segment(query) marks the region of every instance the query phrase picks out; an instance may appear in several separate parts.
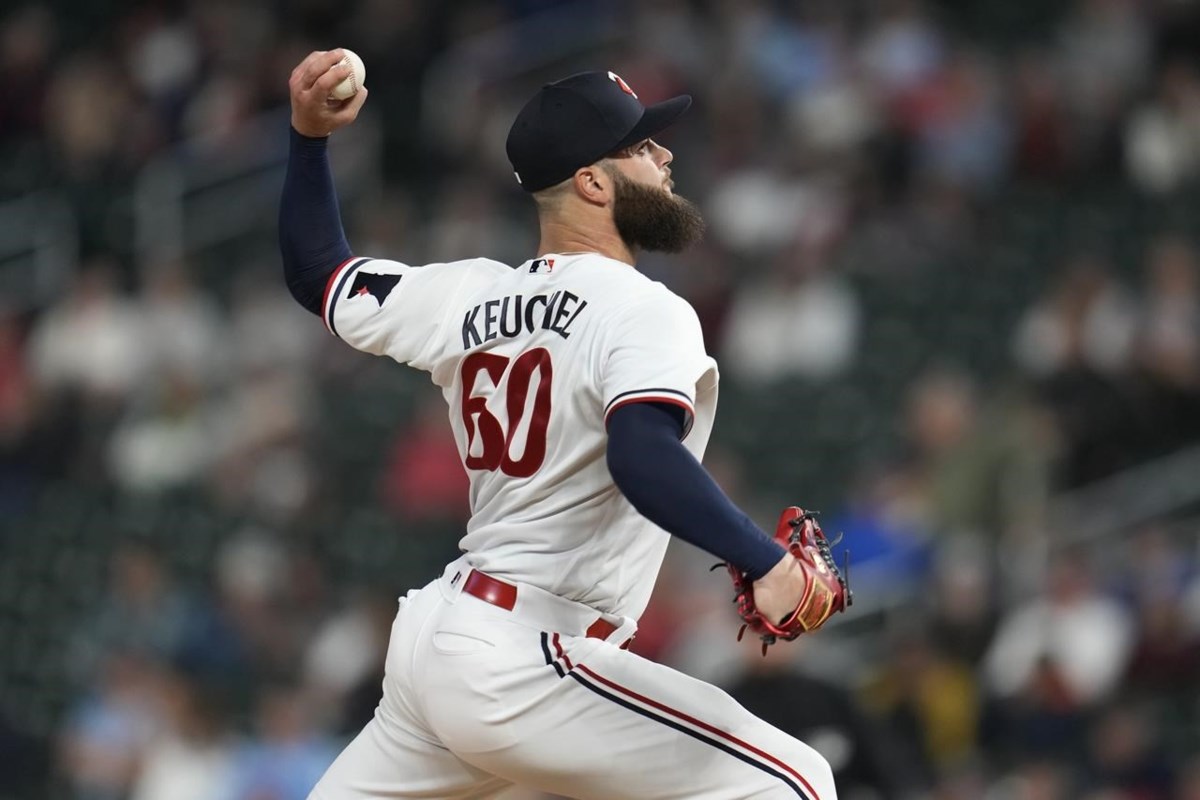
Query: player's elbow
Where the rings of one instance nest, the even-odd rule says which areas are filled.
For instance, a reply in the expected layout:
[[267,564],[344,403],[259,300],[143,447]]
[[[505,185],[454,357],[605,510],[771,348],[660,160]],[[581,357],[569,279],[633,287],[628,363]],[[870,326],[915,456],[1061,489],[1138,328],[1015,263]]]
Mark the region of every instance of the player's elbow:
[[289,268],[285,257],[285,283],[291,295],[297,303],[312,313],[320,316],[322,312],[322,303],[327,277],[323,280],[320,274],[312,275],[305,275],[299,269]]

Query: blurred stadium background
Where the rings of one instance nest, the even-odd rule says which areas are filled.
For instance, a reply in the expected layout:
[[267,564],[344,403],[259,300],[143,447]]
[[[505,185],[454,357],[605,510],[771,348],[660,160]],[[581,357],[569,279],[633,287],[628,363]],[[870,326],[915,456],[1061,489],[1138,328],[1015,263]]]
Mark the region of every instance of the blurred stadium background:
[[0,798],[97,800],[297,800],[373,710],[394,599],[452,558],[465,517],[465,484],[438,395],[422,375],[342,347],[285,294],[273,235],[286,148],[288,71],[307,51],[347,45],[365,57],[371,96],[362,119],[333,143],[344,216],[355,251],[419,263],[487,254],[517,264],[536,246],[533,207],[514,182],[503,155],[504,132],[520,103],[537,84],[585,68],[615,69],[649,102],[685,90],[698,102],[667,137],[679,190],[701,202],[711,223],[706,245],[683,258],[646,257],[641,267],[692,300],[723,371],[721,407],[708,466],[763,526],[793,501],[818,508],[854,553],[855,609],[823,633],[761,660],[753,643],[736,646],[726,583],[699,553],[675,545],[635,646],[644,654],[715,682],[831,759],[844,798],[1195,800],[1200,797],[1200,291],[1196,246],[1200,228],[1200,3],[1195,0],[691,0],[621,2],[348,0],[11,1],[0,17]]

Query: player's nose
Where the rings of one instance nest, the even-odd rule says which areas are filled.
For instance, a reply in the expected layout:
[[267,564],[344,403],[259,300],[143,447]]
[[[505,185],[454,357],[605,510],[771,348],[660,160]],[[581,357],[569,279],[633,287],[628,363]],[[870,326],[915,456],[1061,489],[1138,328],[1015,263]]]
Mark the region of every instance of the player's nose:
[[654,149],[655,159],[657,164],[661,169],[667,166],[673,161],[673,152],[654,141],[650,140],[651,145]]

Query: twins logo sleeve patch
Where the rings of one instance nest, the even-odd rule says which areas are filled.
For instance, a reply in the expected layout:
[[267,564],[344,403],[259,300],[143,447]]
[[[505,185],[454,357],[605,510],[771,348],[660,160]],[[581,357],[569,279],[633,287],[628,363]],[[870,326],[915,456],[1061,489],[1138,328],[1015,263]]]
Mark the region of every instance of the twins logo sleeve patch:
[[351,286],[348,298],[359,296],[369,296],[375,299],[380,308],[388,296],[399,282],[402,276],[397,274],[380,274],[358,271]]
[[403,275],[364,271],[373,260],[369,258],[359,258],[347,261],[331,275],[325,301],[325,320],[330,331],[340,337],[335,322],[335,309],[340,302],[363,302],[363,298],[369,297],[375,301],[375,308],[381,308],[401,280]]

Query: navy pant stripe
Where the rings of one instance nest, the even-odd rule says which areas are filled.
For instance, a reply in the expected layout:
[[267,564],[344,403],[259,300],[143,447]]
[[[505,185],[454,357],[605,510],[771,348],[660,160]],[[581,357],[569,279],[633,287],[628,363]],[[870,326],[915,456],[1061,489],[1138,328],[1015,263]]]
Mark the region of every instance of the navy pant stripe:
[[797,784],[786,775],[734,749],[726,744],[686,727],[675,721],[642,708],[590,682],[575,671],[567,673],[585,687],[597,694],[634,712],[681,732],[731,755],[740,760],[777,778],[795,791],[796,795],[806,800],[810,800]]

